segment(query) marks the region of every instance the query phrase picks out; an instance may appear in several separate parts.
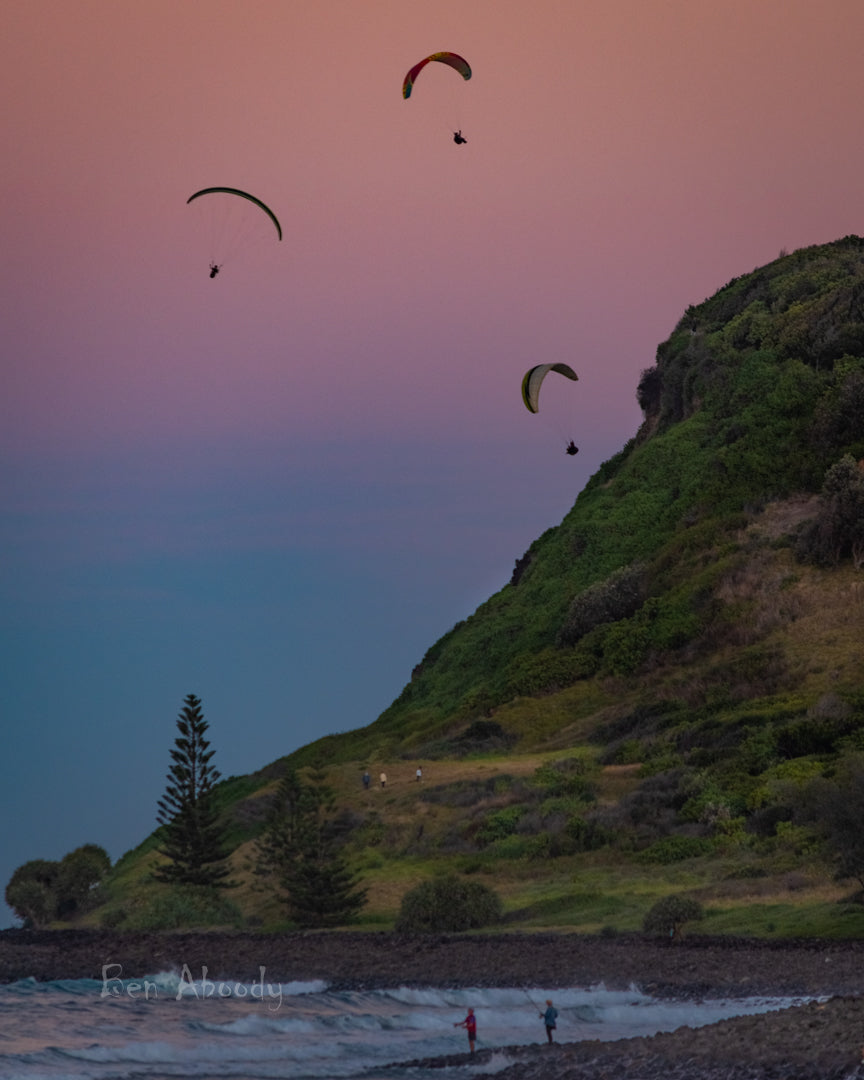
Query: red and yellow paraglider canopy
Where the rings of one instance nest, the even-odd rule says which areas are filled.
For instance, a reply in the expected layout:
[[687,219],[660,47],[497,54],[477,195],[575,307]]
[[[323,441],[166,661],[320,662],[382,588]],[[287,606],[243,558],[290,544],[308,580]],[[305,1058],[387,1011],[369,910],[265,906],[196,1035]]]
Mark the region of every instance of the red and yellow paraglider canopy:
[[471,67],[465,59],[454,52],[445,51],[435,53],[425,58],[413,66],[406,75],[403,82],[402,93],[405,99],[410,97],[414,84],[419,73],[427,64],[434,61],[443,63],[455,69],[466,80],[471,78]]

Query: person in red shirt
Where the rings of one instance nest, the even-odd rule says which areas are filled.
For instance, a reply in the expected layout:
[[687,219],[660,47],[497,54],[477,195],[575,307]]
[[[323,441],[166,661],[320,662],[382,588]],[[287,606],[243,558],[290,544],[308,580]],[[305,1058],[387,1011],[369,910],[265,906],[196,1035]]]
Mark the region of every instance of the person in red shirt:
[[476,1019],[473,1008],[469,1008],[466,1018],[461,1022],[454,1023],[454,1027],[465,1027],[467,1032],[470,1050],[473,1055],[475,1049],[476,1031]]

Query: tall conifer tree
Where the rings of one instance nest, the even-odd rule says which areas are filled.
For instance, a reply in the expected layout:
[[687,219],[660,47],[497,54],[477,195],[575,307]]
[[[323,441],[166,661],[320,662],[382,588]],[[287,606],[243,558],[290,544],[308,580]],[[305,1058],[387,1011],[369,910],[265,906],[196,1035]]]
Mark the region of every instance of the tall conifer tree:
[[311,784],[303,783],[293,771],[288,772],[280,782],[266,828],[257,845],[258,873],[274,876],[284,891],[283,898],[290,916],[302,927],[323,927],[344,925],[365,905],[366,892],[358,887],[357,879],[347,865],[334,825],[333,815],[334,797],[320,770],[312,770]]
[[209,886],[225,886],[229,870],[224,864],[227,854],[225,828],[219,822],[213,799],[213,789],[221,774],[209,763],[214,753],[205,735],[209,725],[203,716],[201,701],[193,694],[188,694],[177,720],[179,735],[171,752],[172,764],[169,770],[165,795],[158,802],[157,819],[162,826],[162,846],[158,851],[170,861],[155,872],[156,879],[167,883]]

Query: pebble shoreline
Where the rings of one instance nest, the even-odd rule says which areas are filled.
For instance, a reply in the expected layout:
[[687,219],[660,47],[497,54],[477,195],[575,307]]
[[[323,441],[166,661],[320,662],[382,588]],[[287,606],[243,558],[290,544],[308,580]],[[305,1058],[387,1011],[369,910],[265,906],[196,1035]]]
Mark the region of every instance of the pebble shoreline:
[[107,964],[112,976],[135,978],[188,967],[195,977],[206,967],[210,979],[260,979],[283,981],[325,979],[335,990],[400,986],[516,986],[548,988],[602,984],[613,990],[635,985],[647,994],[689,999],[763,995],[820,998],[779,1012],[730,1019],[706,1027],[608,1043],[593,1041],[495,1049],[414,1063],[430,1069],[467,1063],[481,1065],[494,1055],[508,1067],[495,1075],[501,1080],[602,1080],[623,1077],[644,1080],[864,1080],[861,1049],[864,1042],[864,942],[805,941],[785,942],[696,937],[674,942],[627,934],[609,938],[564,934],[426,935],[412,936],[372,932],[312,932],[270,935],[243,933],[116,933],[96,930],[44,931],[9,930],[0,932],[0,983],[19,979],[102,978]]

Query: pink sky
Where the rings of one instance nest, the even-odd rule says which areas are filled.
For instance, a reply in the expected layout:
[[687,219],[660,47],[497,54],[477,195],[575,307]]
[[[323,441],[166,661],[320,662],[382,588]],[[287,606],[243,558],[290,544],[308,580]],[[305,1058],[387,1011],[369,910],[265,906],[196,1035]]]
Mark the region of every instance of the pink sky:
[[[131,701],[132,721],[159,716],[158,737],[113,744],[112,761],[136,757],[155,805],[182,695],[202,695],[226,774],[251,770],[324,732],[367,724],[396,696],[428,645],[508,579],[515,557],[568,510],[587,478],[637,431],[637,379],[683,312],[729,280],[792,249],[862,231],[864,6],[857,0],[538,0],[306,0],[36,0],[6,6],[0,43],[3,335],[0,440],[6,510],[0,528],[7,572],[0,595],[16,661],[9,698],[22,748],[9,767],[31,789],[29,727],[61,714],[79,737],[83,762],[97,760],[111,724],[113,694]],[[215,183],[253,190],[279,213],[285,240],[254,247],[210,281],[207,246],[187,196]],[[54,857],[83,841],[106,842],[114,855],[149,832],[152,814],[130,804],[125,830],[107,842],[77,793],[93,781],[84,763],[63,790],[44,766],[42,796],[82,802],[81,823],[49,841],[37,822],[20,857]],[[522,408],[518,384],[531,364],[566,360],[581,377],[555,400],[582,452],[567,459],[560,434]],[[442,48],[469,58],[473,79],[430,64],[406,103],[399,92],[408,66]],[[340,688],[326,674],[338,648],[349,658]],[[240,706],[269,719],[235,734]],[[31,714],[34,679],[48,699]],[[470,141],[454,146],[453,127]]]
[[[38,431],[49,446],[137,444],[180,423],[216,442],[249,432],[334,424],[352,437],[426,431],[433,440],[441,422],[515,440],[529,453],[534,432],[511,389],[525,367],[551,356],[576,363],[587,395],[628,434],[638,416],[631,401],[635,380],[685,306],[779,251],[853,232],[858,224],[860,60],[864,14],[859,4],[751,0],[606,3],[390,3],[84,2],[15,5],[3,46],[4,145],[13,149],[2,182],[6,189],[4,322],[13,381],[2,428],[20,447]],[[260,250],[212,284],[200,268],[207,257],[184,201],[193,190],[218,182],[253,190],[279,210],[285,241]],[[399,94],[405,66],[428,51],[447,47],[469,56],[475,75],[466,85],[447,67],[427,68],[408,103]],[[464,148],[449,143],[450,103],[470,140]]]

